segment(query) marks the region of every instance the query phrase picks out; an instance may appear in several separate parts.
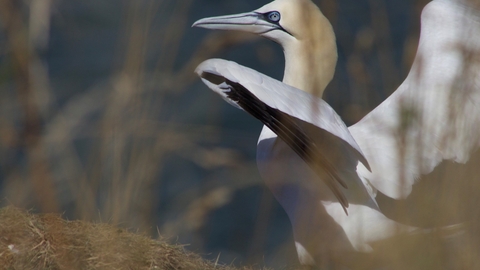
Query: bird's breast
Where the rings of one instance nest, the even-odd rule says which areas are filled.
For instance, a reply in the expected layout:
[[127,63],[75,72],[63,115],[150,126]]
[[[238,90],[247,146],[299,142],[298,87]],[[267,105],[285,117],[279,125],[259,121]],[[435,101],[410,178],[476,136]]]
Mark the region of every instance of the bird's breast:
[[281,203],[282,198],[281,194],[275,194],[278,190],[285,190],[285,187],[293,188],[294,187],[313,191],[323,200],[336,200],[333,194],[315,172],[284,142],[273,133],[268,127],[264,126],[257,145],[257,164],[259,171],[267,186],[271,189],[274,194]]

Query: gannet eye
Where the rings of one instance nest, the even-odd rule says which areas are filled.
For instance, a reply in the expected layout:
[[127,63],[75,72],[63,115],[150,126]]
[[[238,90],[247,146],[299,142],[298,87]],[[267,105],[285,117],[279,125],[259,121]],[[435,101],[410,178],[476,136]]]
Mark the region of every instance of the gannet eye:
[[272,12],[271,12],[267,14],[266,13],[268,20],[269,20],[273,22],[277,22],[281,20],[280,19],[281,17],[279,12],[275,11],[274,11]]

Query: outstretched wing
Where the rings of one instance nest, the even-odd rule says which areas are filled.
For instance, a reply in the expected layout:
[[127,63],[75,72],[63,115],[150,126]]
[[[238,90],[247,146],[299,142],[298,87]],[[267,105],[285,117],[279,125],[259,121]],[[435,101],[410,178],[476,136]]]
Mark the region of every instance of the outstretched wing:
[[[330,106],[322,100],[302,91],[230,61],[218,59],[212,59],[204,62],[197,68],[196,72],[207,86],[219,94],[229,103],[247,112],[258,119],[273,131],[309,165],[322,179],[332,191],[344,208],[348,207],[348,202],[338,184],[347,189],[346,179],[342,179],[339,173],[342,164],[335,164],[330,157],[333,145],[339,145],[335,150],[355,160],[355,167],[359,160],[368,168],[368,164],[357,144],[340,118]],[[322,146],[327,141],[329,145],[329,151],[325,151]]]
[[361,176],[367,179],[380,191],[386,195],[395,199],[404,198],[410,194],[412,186],[421,175],[430,173],[442,160],[450,160],[461,163],[467,162],[471,153],[478,148],[480,140],[480,11],[467,5],[468,0],[434,0],[423,9],[421,20],[421,32],[418,50],[411,70],[406,79],[390,97],[360,121],[348,129],[362,149],[372,168],[371,172],[359,166],[358,171]]

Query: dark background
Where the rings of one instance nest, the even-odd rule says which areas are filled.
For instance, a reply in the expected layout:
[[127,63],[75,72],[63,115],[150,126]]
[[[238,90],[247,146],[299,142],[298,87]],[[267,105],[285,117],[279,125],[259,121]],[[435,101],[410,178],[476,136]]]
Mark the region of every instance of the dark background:
[[[209,259],[236,265],[252,264],[283,268],[297,265],[289,220],[263,184],[256,169],[255,159],[256,143],[262,125],[243,112],[230,106],[209,90],[194,76],[193,70],[201,61],[214,57],[232,60],[280,80],[283,74],[284,62],[282,49],[273,42],[246,34],[191,28],[191,24],[199,18],[251,11],[269,2],[248,0],[103,0],[52,0],[22,1],[2,0],[0,9],[0,191],[3,205],[14,205],[40,212],[59,212],[68,218],[107,222],[157,237],[158,233],[172,243],[179,243]],[[337,38],[339,61],[334,79],[325,92],[325,98],[348,124],[355,123],[396,89],[408,72],[418,42],[420,13],[427,0],[323,0],[315,1],[333,25]]]

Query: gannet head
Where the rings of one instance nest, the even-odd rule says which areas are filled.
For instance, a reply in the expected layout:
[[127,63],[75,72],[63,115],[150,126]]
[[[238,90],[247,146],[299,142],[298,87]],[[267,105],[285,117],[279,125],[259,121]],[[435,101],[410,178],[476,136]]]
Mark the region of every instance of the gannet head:
[[197,21],[191,26],[195,27],[199,27],[211,29],[230,30],[238,30],[253,33],[270,39],[282,45],[287,45],[292,42],[310,39],[314,35],[316,30],[321,30],[322,24],[327,24],[327,27],[331,27],[327,19],[325,18],[316,5],[309,0],[276,0],[256,10],[250,12],[232,15],[205,18]]
[[330,82],[334,75],[337,58],[335,35],[332,26],[328,20],[311,0],[276,0],[260,8],[251,12],[233,15],[206,18],[199,20],[192,25],[196,27],[201,27],[210,29],[233,30],[238,30],[253,33],[270,39],[280,44],[283,48],[285,56],[285,70],[283,82],[317,96],[321,98],[326,85]]

